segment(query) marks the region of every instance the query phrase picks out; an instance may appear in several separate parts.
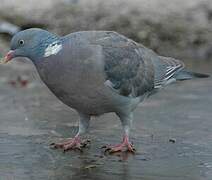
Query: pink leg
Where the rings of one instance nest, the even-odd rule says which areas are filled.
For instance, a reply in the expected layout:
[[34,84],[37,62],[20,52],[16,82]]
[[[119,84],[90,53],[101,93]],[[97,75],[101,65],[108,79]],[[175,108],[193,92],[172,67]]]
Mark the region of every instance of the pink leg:
[[124,141],[120,144],[112,146],[108,146],[106,147],[106,151],[109,151],[111,153],[126,151],[133,152],[134,154],[135,150],[133,147],[133,146],[129,141],[129,137],[126,135],[124,135],[123,140]]
[[89,141],[86,141],[82,142],[79,135],[77,135],[73,138],[69,138],[68,140],[58,143],[56,143],[50,144],[55,148],[60,148],[64,150],[65,151],[73,149],[77,149],[81,150],[81,148],[86,146],[86,143]]

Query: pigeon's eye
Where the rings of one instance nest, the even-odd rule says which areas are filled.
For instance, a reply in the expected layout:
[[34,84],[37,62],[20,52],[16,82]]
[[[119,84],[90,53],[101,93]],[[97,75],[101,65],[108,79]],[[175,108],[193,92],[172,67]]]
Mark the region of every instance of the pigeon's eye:
[[19,40],[19,44],[21,45],[24,45],[24,40]]

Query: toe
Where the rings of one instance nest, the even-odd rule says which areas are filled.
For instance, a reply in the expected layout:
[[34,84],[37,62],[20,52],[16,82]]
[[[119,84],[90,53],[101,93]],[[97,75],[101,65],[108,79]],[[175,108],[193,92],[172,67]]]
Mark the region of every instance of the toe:
[[127,150],[130,152],[135,153],[136,150],[135,149],[132,144],[133,143],[129,143],[128,145],[127,143]]
[[126,147],[123,145],[116,145],[116,146],[109,148],[108,152],[109,150],[109,153],[113,153],[125,151]]
[[63,148],[64,144],[60,143],[53,143],[49,146],[55,149],[62,148]]
[[113,148],[109,150],[108,150],[110,154],[118,152],[121,152],[122,150],[117,148]]

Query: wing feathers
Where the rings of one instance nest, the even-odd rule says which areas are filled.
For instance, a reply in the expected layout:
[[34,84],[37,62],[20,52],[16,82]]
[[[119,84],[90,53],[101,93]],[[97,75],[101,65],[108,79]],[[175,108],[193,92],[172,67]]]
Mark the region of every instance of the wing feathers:
[[156,63],[155,64],[155,80],[154,85],[155,83],[155,88],[159,88],[165,84],[166,84],[171,81],[169,80],[172,79],[176,72],[177,72],[184,68],[184,64],[180,61],[173,58],[167,57],[165,57],[159,56],[158,62]]

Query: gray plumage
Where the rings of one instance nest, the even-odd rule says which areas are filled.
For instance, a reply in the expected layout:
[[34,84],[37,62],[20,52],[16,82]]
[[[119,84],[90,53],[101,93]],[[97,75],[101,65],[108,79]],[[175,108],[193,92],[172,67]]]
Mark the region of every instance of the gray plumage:
[[[79,134],[84,133],[88,127],[90,116],[95,115],[99,115],[110,112],[115,112],[121,119],[125,134],[128,135],[133,116],[133,111],[142,100],[156,89],[158,89],[176,80],[187,79],[195,74],[190,73],[188,78],[188,71],[184,70],[184,65],[181,61],[171,58],[159,56],[151,50],[141,45],[126,37],[115,32],[103,31],[93,31],[75,32],[63,37],[57,36],[40,29],[30,29],[19,33],[13,38],[11,46],[13,50],[26,48],[16,56],[29,57],[35,65],[41,78],[51,91],[63,102],[77,111],[80,115],[80,123]],[[50,44],[50,48],[61,45],[62,48],[55,53],[46,52]],[[19,47],[16,42],[22,39],[26,42],[23,47]],[[34,51],[30,53],[27,47],[31,47],[31,49],[40,49],[35,53]]]

